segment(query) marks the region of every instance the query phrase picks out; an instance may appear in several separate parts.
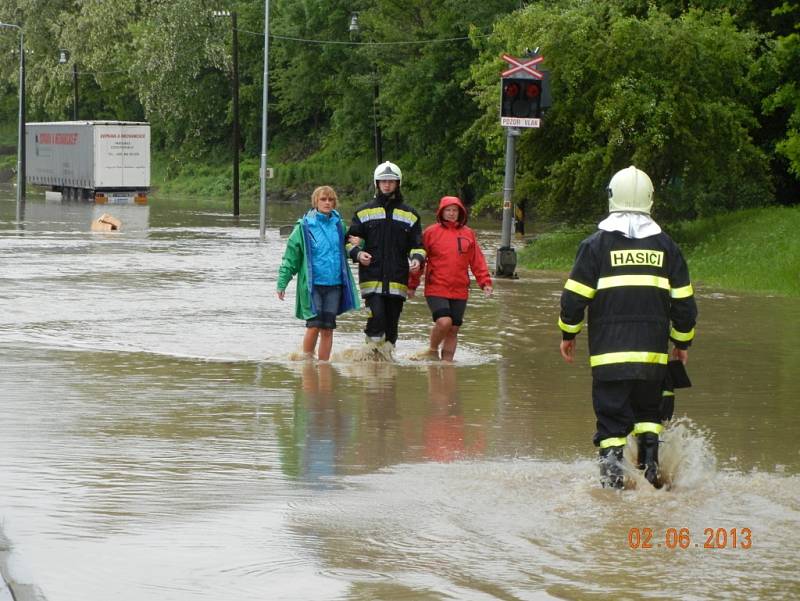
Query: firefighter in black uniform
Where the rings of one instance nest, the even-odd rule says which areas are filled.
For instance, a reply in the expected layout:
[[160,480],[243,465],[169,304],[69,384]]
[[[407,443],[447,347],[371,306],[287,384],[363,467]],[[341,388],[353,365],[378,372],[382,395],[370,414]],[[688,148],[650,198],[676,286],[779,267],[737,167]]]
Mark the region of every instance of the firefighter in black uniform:
[[687,265],[677,245],[650,216],[654,186],[647,174],[632,166],[616,173],[609,183],[609,216],[598,225],[598,231],[580,243],[574,266],[562,292],[559,325],[562,332],[561,353],[566,362],[573,363],[577,334],[582,330],[585,310],[588,306],[589,352],[593,378],[592,395],[597,427],[593,442],[600,448],[601,481],[604,486],[620,489],[623,485],[622,457],[627,435],[633,432],[638,444],[638,468],[644,470],[645,478],[657,488],[661,486],[658,458],[659,435],[662,430],[660,407],[669,354],[669,340],[673,343],[672,358],[687,363],[689,346],[693,340],[697,311]]
[[374,172],[376,193],[374,199],[356,209],[348,234],[360,239],[361,244],[350,247],[350,257],[359,264],[359,281],[360,291],[370,312],[365,331],[368,346],[375,351],[376,356],[390,358],[398,337],[398,325],[404,302],[407,297],[407,287],[409,272],[418,272],[424,264],[426,255],[422,242],[422,231],[420,218],[416,210],[404,203],[400,187],[402,179],[402,173],[397,165],[387,161],[377,166]]

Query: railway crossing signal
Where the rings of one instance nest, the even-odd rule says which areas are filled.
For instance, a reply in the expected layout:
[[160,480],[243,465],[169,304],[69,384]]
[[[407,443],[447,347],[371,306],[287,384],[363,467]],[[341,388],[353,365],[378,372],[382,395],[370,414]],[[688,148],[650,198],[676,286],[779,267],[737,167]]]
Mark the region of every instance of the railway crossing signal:
[[512,203],[516,166],[516,156],[515,149],[516,137],[520,135],[520,128],[537,128],[541,126],[542,110],[550,106],[549,83],[546,76],[548,72],[536,67],[545,59],[538,54],[538,49],[526,58],[516,58],[506,54],[501,57],[511,66],[501,73],[501,101],[500,114],[501,124],[506,128],[506,149],[505,172],[503,192],[503,226],[500,246],[497,252],[495,276],[500,277],[515,278],[516,254],[511,244],[511,236],[513,217]]

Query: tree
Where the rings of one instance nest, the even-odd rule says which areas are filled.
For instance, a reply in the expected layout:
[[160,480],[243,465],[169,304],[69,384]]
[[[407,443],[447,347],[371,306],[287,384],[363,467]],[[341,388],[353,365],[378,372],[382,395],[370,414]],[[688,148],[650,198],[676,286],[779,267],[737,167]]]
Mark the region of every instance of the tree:
[[385,44],[368,49],[380,79],[380,109],[381,125],[387,140],[385,155],[401,161],[410,175],[408,185],[433,206],[442,195],[457,193],[469,203],[475,196],[474,166],[481,163],[479,147],[460,142],[462,137],[480,113],[470,90],[470,66],[478,55],[478,50],[468,39],[471,32],[485,32],[499,16],[509,14],[519,3],[509,0],[448,0],[434,4],[423,0],[379,0],[361,15],[373,39]]
[[271,79],[275,110],[280,119],[279,129],[275,133],[281,145],[296,155],[305,155],[318,150],[324,145],[337,112],[350,107],[353,98],[365,91],[360,111],[348,110],[344,132],[353,130],[366,134],[362,137],[344,135],[337,142],[337,153],[346,156],[360,155],[369,148],[367,108],[371,108],[371,93],[357,77],[367,66],[350,39],[349,25],[353,3],[345,0],[334,0],[323,3],[286,0],[276,3],[272,29],[277,35],[271,50],[275,66]]
[[[552,79],[554,103],[541,130],[523,135],[519,143],[518,194],[536,199],[541,216],[579,221],[593,219],[606,210],[605,187],[611,174],[632,163],[650,173],[657,190],[660,215],[689,217],[766,203],[771,197],[767,157],[752,141],[752,131],[758,126],[754,112],[760,93],[755,75],[758,34],[738,29],[729,13],[691,10],[674,19],[652,6],[642,18],[624,13],[614,1],[589,3],[569,0],[553,8],[541,1],[498,23],[490,44],[472,74],[482,86],[480,101],[486,112],[482,125],[496,120],[498,58],[502,50],[518,55],[525,46],[540,46]],[[487,147],[498,148],[499,128],[495,124],[485,136]]]
[[775,55],[776,71],[779,75],[779,81],[774,93],[765,100],[765,107],[768,113],[784,109],[788,115],[787,128],[783,137],[777,142],[776,150],[789,161],[789,168],[796,178],[800,179],[800,20],[796,20],[800,13],[800,3],[793,1],[786,1],[775,13],[779,15],[795,15],[794,31],[778,38]]

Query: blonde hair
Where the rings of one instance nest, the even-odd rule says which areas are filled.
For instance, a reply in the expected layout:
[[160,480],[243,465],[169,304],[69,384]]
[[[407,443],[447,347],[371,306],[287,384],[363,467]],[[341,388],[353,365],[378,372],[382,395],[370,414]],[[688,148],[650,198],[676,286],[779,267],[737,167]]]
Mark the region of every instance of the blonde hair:
[[336,208],[338,199],[335,190],[331,187],[326,185],[324,186],[320,186],[314,189],[311,196],[311,205],[313,208],[317,208],[319,198],[324,194],[332,198],[333,200],[333,208]]

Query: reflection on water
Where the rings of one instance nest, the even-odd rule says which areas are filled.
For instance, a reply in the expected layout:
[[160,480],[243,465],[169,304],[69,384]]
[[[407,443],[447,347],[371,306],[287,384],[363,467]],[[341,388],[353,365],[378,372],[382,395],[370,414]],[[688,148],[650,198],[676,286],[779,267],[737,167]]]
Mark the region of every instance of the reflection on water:
[[21,221],[16,228],[22,232],[53,233],[58,232],[59,234],[89,232],[91,223],[105,214],[111,215],[121,221],[121,231],[96,233],[95,236],[112,236],[122,232],[142,234],[148,232],[150,207],[146,205],[101,205],[85,202],[25,202]]
[[[405,304],[396,364],[347,361],[348,353],[361,345],[365,312],[341,316],[331,364],[293,360],[304,326],[273,293],[283,245],[277,226],[294,221],[305,206],[272,205],[266,242],[258,242],[257,215],[234,218],[205,208],[156,202],[139,214],[141,227],[98,235],[87,229],[96,207],[27,203],[24,224],[15,224],[13,193],[0,193],[0,463],[2,527],[13,548],[7,559],[17,597],[83,601],[128,600],[399,599],[796,598],[797,523],[800,516],[800,452],[797,445],[800,300],[724,294],[698,286],[701,320],[688,367],[695,387],[678,392],[676,420],[665,433],[662,457],[672,490],[655,491],[630,471],[630,489],[620,494],[598,488],[585,338],[579,342],[582,364],[567,367],[558,356],[557,305],[563,274],[523,273],[518,281],[500,280],[493,299],[472,296],[455,365],[410,360],[426,343],[431,318],[422,298]],[[751,548],[705,549],[705,530],[752,531]],[[692,537],[686,548],[668,548],[667,531],[685,527]],[[631,528],[652,530],[652,548],[630,548]],[[497,232],[482,232],[482,244],[497,246]]]
[[446,462],[462,459],[478,457],[485,451],[486,441],[486,434],[479,424],[466,424],[457,387],[457,368],[451,364],[432,365],[427,368],[428,386],[428,399],[429,407],[423,428],[425,447],[425,458],[435,461]]

